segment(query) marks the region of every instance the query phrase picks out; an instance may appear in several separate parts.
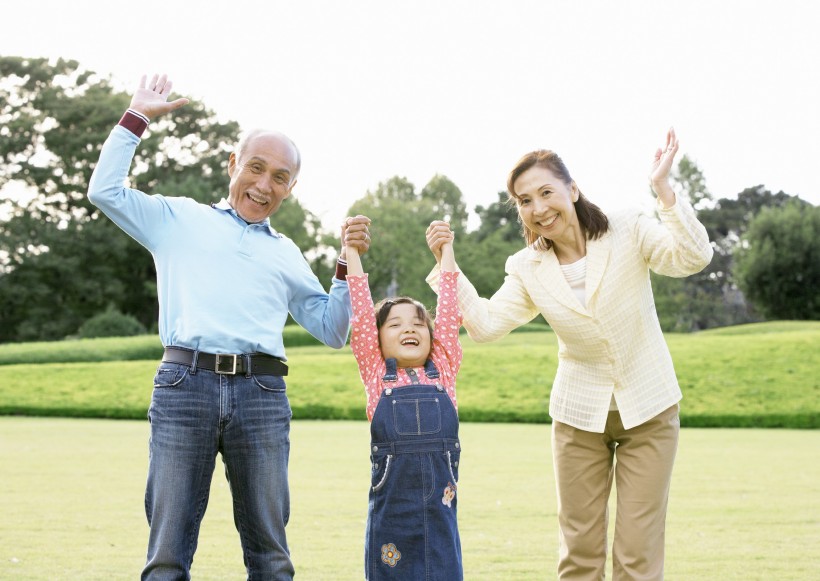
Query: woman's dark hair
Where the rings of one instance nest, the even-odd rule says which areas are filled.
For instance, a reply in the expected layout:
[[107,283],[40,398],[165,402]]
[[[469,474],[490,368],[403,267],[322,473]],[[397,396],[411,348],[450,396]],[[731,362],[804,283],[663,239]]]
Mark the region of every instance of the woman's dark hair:
[[432,317],[425,307],[418,301],[410,297],[404,296],[387,298],[380,301],[374,306],[376,318],[376,322],[377,330],[380,330],[384,323],[386,321],[393,306],[399,304],[410,304],[415,307],[417,316],[426,323],[428,329],[430,334],[431,346],[433,338],[433,321]]
[[[515,182],[523,173],[533,167],[541,167],[550,171],[570,188],[574,183],[565,164],[557,154],[550,150],[536,150],[525,155],[521,158],[509,174],[507,181],[507,188],[509,196],[509,202],[517,206],[519,198],[514,189]],[[586,199],[582,192],[578,189],[578,200],[574,202],[575,210],[584,233],[587,239],[596,239],[608,231],[609,223],[608,219],[600,208]],[[552,241],[537,234],[525,226],[522,221],[522,230],[526,244],[540,250],[547,250],[553,247]]]

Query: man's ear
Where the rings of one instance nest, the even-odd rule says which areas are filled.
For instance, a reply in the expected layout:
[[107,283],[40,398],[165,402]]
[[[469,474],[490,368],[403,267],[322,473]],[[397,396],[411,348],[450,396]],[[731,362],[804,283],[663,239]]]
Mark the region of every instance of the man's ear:
[[295,186],[296,185],[298,180],[294,180],[289,186],[286,193],[285,198],[286,200],[289,196],[290,197],[292,190]]
[[236,167],[236,156],[235,152],[233,152],[229,154],[228,173],[229,177],[232,177]]

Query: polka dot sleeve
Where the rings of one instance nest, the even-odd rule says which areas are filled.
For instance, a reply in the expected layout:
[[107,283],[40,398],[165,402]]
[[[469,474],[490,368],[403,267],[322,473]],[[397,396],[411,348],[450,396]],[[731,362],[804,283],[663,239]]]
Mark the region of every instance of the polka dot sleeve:
[[350,345],[357,362],[361,379],[364,385],[367,398],[367,418],[371,419],[381,393],[381,379],[384,373],[385,366],[379,345],[373,301],[369,287],[367,274],[361,275],[348,275],[347,278],[353,314],[351,320],[352,329]]
[[459,340],[459,330],[461,326],[462,319],[457,299],[457,288],[458,272],[442,271],[436,315],[432,358],[441,375],[441,381],[456,408],[457,404],[455,387],[456,383],[456,377],[461,365],[463,354],[462,347]]

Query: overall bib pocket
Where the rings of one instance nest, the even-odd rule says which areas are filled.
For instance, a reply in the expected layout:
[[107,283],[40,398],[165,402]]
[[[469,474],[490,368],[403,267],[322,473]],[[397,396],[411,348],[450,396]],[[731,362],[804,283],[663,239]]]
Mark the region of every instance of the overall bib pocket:
[[441,430],[441,411],[438,397],[437,398],[411,399],[393,400],[392,404],[394,428],[400,436],[438,434]]

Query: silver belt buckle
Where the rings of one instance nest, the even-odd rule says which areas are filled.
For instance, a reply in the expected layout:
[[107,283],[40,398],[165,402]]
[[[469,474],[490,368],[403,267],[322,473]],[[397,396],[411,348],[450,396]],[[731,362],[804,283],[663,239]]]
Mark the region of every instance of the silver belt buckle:
[[228,374],[232,375],[236,374],[237,360],[237,354],[215,354],[215,372],[218,374]]

